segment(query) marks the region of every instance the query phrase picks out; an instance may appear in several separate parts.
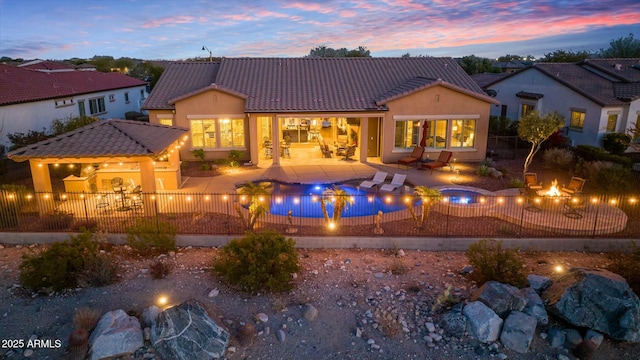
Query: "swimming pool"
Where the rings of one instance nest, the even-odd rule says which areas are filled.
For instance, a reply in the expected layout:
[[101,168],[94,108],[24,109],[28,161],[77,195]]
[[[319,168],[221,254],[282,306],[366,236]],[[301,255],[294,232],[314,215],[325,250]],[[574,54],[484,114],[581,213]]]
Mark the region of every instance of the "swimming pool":
[[329,184],[296,184],[271,181],[261,183],[268,184],[268,188],[271,193],[269,214],[287,216],[290,210],[293,217],[317,218],[323,218],[321,202],[324,197],[328,216],[333,218],[335,197],[331,199],[331,190],[336,186],[341,190],[345,191],[348,197],[347,204],[343,207],[342,217],[355,217],[377,215],[379,211],[386,213],[407,209],[406,200],[396,195],[391,196],[383,194],[359,190],[357,185],[351,183]]
[[469,204],[475,204],[480,202],[480,199],[484,197],[484,195],[476,191],[464,189],[444,189],[440,191],[442,195],[443,199],[447,200],[449,203],[456,204],[464,205]]

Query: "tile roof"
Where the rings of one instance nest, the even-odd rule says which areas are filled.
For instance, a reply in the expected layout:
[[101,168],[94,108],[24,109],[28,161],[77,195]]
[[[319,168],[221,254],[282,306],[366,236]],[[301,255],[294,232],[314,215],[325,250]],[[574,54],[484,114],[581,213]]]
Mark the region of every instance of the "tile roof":
[[29,62],[18,65],[18,67],[25,69],[43,71],[70,71],[75,70],[75,67],[72,65],[52,61],[37,60]]
[[23,161],[33,158],[68,158],[91,157],[123,157],[146,156],[158,156],[172,143],[188,132],[188,129],[135,121],[113,119],[115,120],[102,120],[85,126],[70,132],[9,152],[7,156],[15,161]]
[[480,73],[482,74],[477,74],[471,75],[471,77],[481,88],[485,89],[488,85],[496,82],[500,80],[506,76],[510,74],[508,73]]
[[246,96],[245,112],[341,111],[363,111],[380,109],[376,101],[415,86],[427,79],[431,82],[437,79],[488,100],[481,89],[452,58],[420,57],[416,58],[223,58],[220,63],[173,63],[167,68],[145,104],[143,109],[172,109],[170,101],[190,92],[196,91],[214,83],[223,88]]
[[634,58],[612,59],[589,59],[584,61],[584,66],[588,67],[592,67],[597,70],[604,72],[609,75],[611,75],[625,82],[640,82],[640,58]]
[[174,62],[169,64],[162,74],[151,93],[143,105],[143,109],[173,109],[174,107],[170,102],[175,99],[187,94],[196,92],[215,83],[220,64],[216,62]]
[[133,87],[145,86],[146,82],[118,73],[105,73],[93,71],[77,71],[45,72],[26,69],[8,65],[0,64],[0,106],[65,97],[75,96],[89,93]]

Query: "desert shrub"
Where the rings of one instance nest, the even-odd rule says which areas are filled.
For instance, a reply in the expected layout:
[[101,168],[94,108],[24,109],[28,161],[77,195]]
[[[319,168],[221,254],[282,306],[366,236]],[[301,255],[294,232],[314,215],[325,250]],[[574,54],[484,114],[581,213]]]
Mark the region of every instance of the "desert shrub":
[[108,285],[114,283],[118,280],[118,265],[112,256],[106,253],[99,253],[94,257],[87,258],[78,279],[78,285],[85,287],[99,287]]
[[511,178],[509,185],[510,188],[524,188],[525,186],[524,182],[521,179],[517,178]]
[[488,281],[492,280],[520,287],[526,285],[526,276],[523,270],[523,261],[520,256],[517,249],[502,248],[502,241],[498,241],[491,239],[483,239],[471,244],[466,252],[467,257],[474,270],[469,276],[480,285]]
[[601,148],[595,146],[585,145],[579,145],[574,148],[575,155],[587,161],[607,161],[617,163],[629,167],[631,166],[631,159],[627,157],[611,154],[605,150]]
[[608,152],[615,155],[623,155],[625,151],[630,145],[632,140],[630,135],[623,133],[608,133],[603,136],[602,141],[603,148]]
[[578,161],[576,169],[579,174],[590,181],[597,192],[610,194],[615,193],[627,193],[635,190],[635,180],[632,171],[626,167],[616,163],[605,161],[593,161],[589,162],[583,161]]
[[489,157],[487,157],[479,163],[480,166],[485,165],[483,166],[490,167],[495,167],[495,163],[493,159]]
[[96,326],[101,316],[100,312],[95,309],[85,307],[76,309],[72,320],[75,328],[83,329],[89,332]]
[[397,275],[401,275],[405,274],[409,272],[409,267],[400,259],[394,259],[392,264],[391,265],[390,270],[392,274]]
[[439,295],[434,304],[432,308],[432,312],[436,312],[442,309],[450,309],[453,305],[457,304],[461,301],[460,297],[456,296],[453,292],[453,286],[450,284],[446,284],[443,294]]
[[[53,243],[48,249],[38,254],[24,254],[20,269],[20,282],[26,287],[34,290],[49,289],[56,291],[76,287],[85,279],[94,275],[94,271],[103,271],[100,267],[112,263],[103,256],[99,256],[99,243],[93,239],[93,235],[89,230],[75,236],[71,235],[67,241]],[[104,285],[109,282],[101,282],[100,285]],[[109,278],[115,280],[115,276]]]
[[476,172],[477,175],[484,177],[490,176],[491,172],[491,169],[486,165],[482,164],[477,167]]
[[159,279],[166,278],[170,273],[172,269],[171,265],[168,263],[164,261],[160,260],[156,260],[150,267],[149,269],[149,273],[150,273],[153,279]]
[[223,247],[220,253],[214,260],[213,268],[215,272],[221,276],[230,284],[239,286],[242,290],[252,292],[263,290],[274,292],[281,292],[289,290],[293,287],[292,280],[292,274],[298,272],[300,268],[297,252],[294,246],[296,242],[292,239],[286,239],[282,234],[270,231],[262,233],[249,233],[242,238],[233,240]]
[[633,242],[631,251],[627,253],[611,253],[611,263],[606,268],[606,269],[619,275],[626,279],[627,282],[636,295],[640,296],[640,248]]
[[176,249],[176,239],[177,227],[170,223],[154,219],[137,218],[134,225],[125,229],[127,242],[139,255],[150,256],[155,254],[168,252]]
[[573,161],[573,154],[570,150],[562,148],[549,148],[544,151],[543,156],[544,163],[545,167],[553,169],[566,169],[570,166]]

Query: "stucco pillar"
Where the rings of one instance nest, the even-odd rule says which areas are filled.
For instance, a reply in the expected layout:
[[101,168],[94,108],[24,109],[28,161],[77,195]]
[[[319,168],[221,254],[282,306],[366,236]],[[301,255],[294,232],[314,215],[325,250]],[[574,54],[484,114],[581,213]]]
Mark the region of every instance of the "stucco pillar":
[[368,147],[368,129],[369,117],[365,118],[361,118],[360,123],[360,137],[358,140],[360,155],[359,153],[360,163],[367,163]]
[[[144,211],[146,216],[154,216],[157,214],[156,209],[157,209],[155,197],[151,196],[156,194],[156,180],[153,162],[151,158],[139,162],[140,173],[141,177],[141,185],[142,191],[144,195],[143,202]],[[173,152],[177,154],[178,150]]]
[[276,166],[280,166],[279,158],[280,160],[280,129],[279,122],[277,116],[272,118],[272,158],[273,160],[272,165]]
[[248,148],[250,153],[250,161],[254,164],[258,164],[259,158],[259,146],[261,142],[258,135],[258,127],[256,118],[249,117],[248,123],[249,133],[249,144]]
[[42,215],[50,213],[55,210],[55,203],[53,195],[49,169],[48,164],[40,162],[36,160],[29,160],[33,185],[34,183],[35,196],[38,206],[39,214]]

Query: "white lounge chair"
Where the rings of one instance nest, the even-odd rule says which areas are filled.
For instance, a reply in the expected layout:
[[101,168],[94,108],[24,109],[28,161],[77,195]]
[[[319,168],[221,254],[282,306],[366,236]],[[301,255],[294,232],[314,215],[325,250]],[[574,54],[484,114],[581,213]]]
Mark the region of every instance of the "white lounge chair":
[[396,173],[393,178],[390,184],[383,184],[380,188],[381,191],[386,191],[390,192],[403,185],[406,178],[406,174],[400,174]]
[[388,174],[387,172],[377,171],[372,180],[366,180],[361,182],[359,186],[362,188],[372,188],[381,184],[384,183]]

